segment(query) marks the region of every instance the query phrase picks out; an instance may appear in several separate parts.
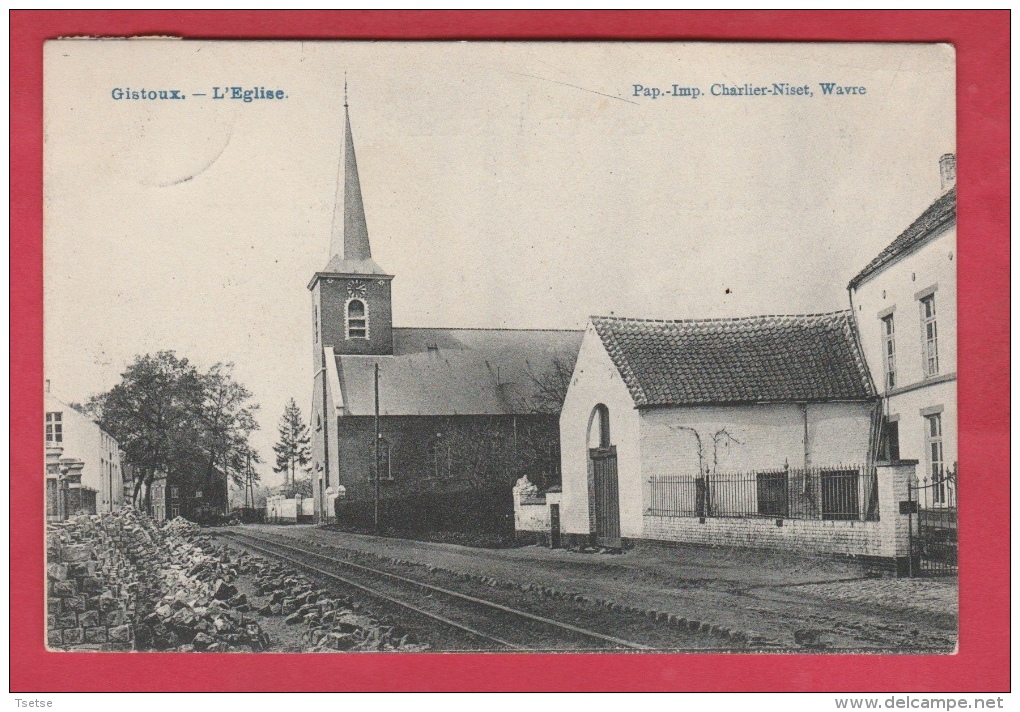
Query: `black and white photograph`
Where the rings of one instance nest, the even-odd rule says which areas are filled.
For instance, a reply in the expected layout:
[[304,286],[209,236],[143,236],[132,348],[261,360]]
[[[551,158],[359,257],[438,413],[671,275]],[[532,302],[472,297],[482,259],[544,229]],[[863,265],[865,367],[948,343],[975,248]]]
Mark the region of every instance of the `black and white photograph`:
[[44,54],[43,253],[45,410],[46,644],[50,651],[301,653],[602,652],[954,654],[958,637],[958,499],[955,52],[947,44],[614,42],[345,42],[62,39],[47,41]]

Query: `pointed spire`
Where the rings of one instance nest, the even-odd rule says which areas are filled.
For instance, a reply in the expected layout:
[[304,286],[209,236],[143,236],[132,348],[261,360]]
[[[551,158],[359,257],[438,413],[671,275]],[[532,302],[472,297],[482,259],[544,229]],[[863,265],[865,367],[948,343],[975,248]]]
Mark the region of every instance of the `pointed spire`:
[[346,76],[344,97],[345,123],[343,153],[341,157],[332,228],[330,248],[330,264],[334,263],[338,258],[345,262],[357,262],[372,259],[351,128],[347,98]]

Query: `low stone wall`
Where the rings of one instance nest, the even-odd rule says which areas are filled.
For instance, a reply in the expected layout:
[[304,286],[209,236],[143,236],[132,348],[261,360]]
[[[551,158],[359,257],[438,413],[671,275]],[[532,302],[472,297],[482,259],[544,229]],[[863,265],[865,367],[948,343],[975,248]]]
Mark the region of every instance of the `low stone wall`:
[[881,557],[886,553],[883,539],[884,529],[880,522],[800,520],[795,519],[666,517],[645,516],[645,538],[708,545],[732,546],[849,555]]
[[552,538],[552,523],[551,506],[561,504],[562,494],[559,490],[539,493],[526,484],[522,487],[520,482],[513,492],[514,506],[515,538],[519,545],[528,545],[537,544],[545,546],[550,545]]
[[882,463],[877,467],[879,510],[878,521],[813,520],[767,517],[665,517],[646,514],[643,521],[645,539],[706,545],[732,546],[842,555],[886,560],[898,566],[908,558],[908,515],[900,511],[899,504],[907,499],[907,483],[914,474],[916,461]]
[[309,522],[314,521],[314,502],[313,498],[303,497],[288,498],[281,496],[267,497],[265,522],[276,524],[289,524]]

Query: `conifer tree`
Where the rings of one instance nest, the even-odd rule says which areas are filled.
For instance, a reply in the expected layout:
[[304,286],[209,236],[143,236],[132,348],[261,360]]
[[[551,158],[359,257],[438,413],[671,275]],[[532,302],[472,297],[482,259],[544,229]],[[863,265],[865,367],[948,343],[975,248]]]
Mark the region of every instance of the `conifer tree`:
[[286,405],[279,426],[279,440],[273,447],[276,454],[276,465],[273,470],[278,473],[283,473],[285,477],[284,490],[290,495],[295,488],[296,475],[299,469],[305,469],[311,460],[309,428],[304,424],[301,411],[292,397]]

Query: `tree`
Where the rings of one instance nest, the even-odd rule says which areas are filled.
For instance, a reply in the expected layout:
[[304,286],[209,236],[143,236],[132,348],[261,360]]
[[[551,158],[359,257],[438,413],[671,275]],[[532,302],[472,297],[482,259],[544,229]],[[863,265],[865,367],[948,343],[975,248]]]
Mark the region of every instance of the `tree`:
[[311,461],[310,440],[308,429],[303,420],[301,411],[292,397],[287,403],[280,421],[279,430],[279,440],[273,447],[276,454],[276,465],[273,472],[284,473],[284,488],[287,494],[292,494],[291,490],[296,490],[296,475],[299,469],[305,470]]
[[185,358],[180,358],[172,351],[161,351],[153,355],[138,356],[121,376],[121,381],[108,392],[94,396],[85,404],[85,409],[99,425],[117,440],[134,472],[132,502],[151,511],[151,486],[157,477],[166,476],[168,483],[199,489],[219,473],[241,482],[249,454],[256,463],[259,455],[248,445],[248,437],[258,426],[253,417],[258,406],[248,403],[252,393],[232,379],[232,364],[218,364],[203,375]]
[[[254,415],[260,406],[248,402],[253,395],[247,388],[233,379],[234,363],[217,363],[206,374],[202,375],[203,401],[201,411],[203,442],[206,463],[204,483],[209,484],[218,472],[227,476],[238,486],[244,486],[249,456],[252,463],[262,462],[259,456],[249,445],[247,437],[259,427]],[[255,481],[259,480],[257,473],[253,473]]]
[[718,452],[720,444],[724,447],[728,447],[731,443],[739,445],[743,443],[735,438],[724,426],[708,436],[712,444],[711,461],[711,467],[709,467],[708,460],[707,446],[698,430],[690,426],[676,425],[670,425],[671,430],[691,433],[696,441],[699,464],[699,476],[716,474],[718,467]]
[[526,365],[526,374],[533,387],[532,394],[522,405],[531,412],[540,414],[559,415],[561,411],[572,378],[574,365],[572,361],[560,355],[556,355],[546,369],[537,373],[530,365]]

